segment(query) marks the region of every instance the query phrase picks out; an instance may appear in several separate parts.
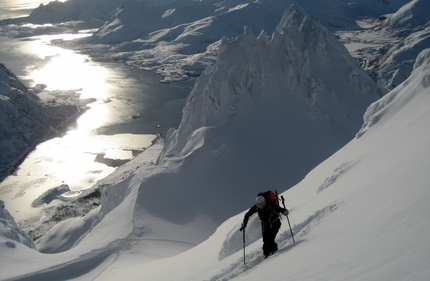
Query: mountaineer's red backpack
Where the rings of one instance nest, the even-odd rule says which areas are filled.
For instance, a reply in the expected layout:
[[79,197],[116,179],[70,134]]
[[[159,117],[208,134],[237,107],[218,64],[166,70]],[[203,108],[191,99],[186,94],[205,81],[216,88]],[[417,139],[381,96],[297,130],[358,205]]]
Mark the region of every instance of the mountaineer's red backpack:
[[270,202],[274,203],[274,204],[279,206],[279,203],[280,199],[279,199],[277,191],[273,192],[272,190],[269,190],[265,192],[261,192],[257,195],[259,196],[263,196],[266,200],[266,202]]

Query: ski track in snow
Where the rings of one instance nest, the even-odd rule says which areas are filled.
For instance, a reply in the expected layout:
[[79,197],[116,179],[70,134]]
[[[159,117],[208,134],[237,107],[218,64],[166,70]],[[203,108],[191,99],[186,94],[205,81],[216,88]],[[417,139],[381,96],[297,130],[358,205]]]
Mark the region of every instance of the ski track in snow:
[[332,176],[326,178],[326,179],[323,184],[318,187],[317,192],[318,193],[319,193],[324,190],[330,186],[334,183],[335,183],[337,179],[341,176],[353,166],[353,163],[349,162],[344,162],[346,163],[342,163],[339,167],[335,169],[332,175]]
[[[340,203],[334,203],[326,207],[317,211],[311,216],[301,223],[293,226],[292,228],[294,239],[296,243],[294,245],[288,225],[285,230],[278,234],[276,240],[279,249],[275,255],[268,258],[267,261],[272,257],[288,252],[293,247],[305,242],[304,238],[311,230],[315,226],[319,224],[324,217],[337,209]],[[265,260],[262,253],[262,250],[258,249],[250,252],[245,255],[246,265],[243,261],[243,256],[235,262],[231,264],[220,273],[215,275],[206,281],[227,281],[246,273],[250,270],[253,270]],[[261,239],[256,243],[262,243]],[[287,221],[283,222],[287,225]]]

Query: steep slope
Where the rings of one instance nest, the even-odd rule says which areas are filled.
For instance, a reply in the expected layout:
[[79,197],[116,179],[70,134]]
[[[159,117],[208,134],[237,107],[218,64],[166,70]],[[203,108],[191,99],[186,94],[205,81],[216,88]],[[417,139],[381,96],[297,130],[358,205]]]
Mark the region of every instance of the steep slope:
[[[270,41],[264,33],[257,38],[246,28],[244,36],[230,42],[225,38],[220,48],[218,62],[201,75],[188,99],[179,128],[168,132],[165,146],[158,162],[158,167],[140,171],[133,181],[133,185],[140,184],[133,219],[135,228],[147,225],[148,217],[155,217],[171,224],[187,225],[187,233],[201,234],[186,242],[197,241],[207,234],[200,225],[203,220],[216,225],[232,214],[246,207],[251,200],[243,200],[244,194],[251,199],[258,191],[268,189],[285,189],[296,183],[312,168],[351,139],[362,124],[362,116],[368,104],[380,97],[381,92],[372,80],[367,76],[350,56],[346,49],[314,18],[306,15],[296,6],[292,6],[285,13]],[[149,230],[166,239],[173,239],[171,235],[156,230],[157,226],[148,226]],[[179,200],[186,195],[186,201]],[[141,183],[136,183],[137,177]]]
[[[430,101],[430,49],[420,54],[411,77],[397,88],[370,106],[364,116],[365,122],[359,134],[345,146],[315,168],[297,185],[283,193],[288,207],[296,244],[293,245],[287,222],[283,219],[283,225],[277,239],[280,250],[275,256],[263,261],[261,246],[260,228],[257,218],[248,225],[246,233],[246,264],[243,264],[242,233],[238,231],[244,212],[230,218],[223,223],[210,238],[188,251],[169,258],[145,262],[140,261],[146,254],[139,255],[136,250],[126,258],[122,256],[104,268],[101,272],[95,271],[82,277],[96,276],[96,280],[140,280],[144,274],[146,280],[243,280],[252,281],[263,280],[270,276],[276,280],[349,280],[353,281],[368,280],[426,280],[430,278],[428,233],[430,220],[428,216],[430,192],[427,186],[430,178],[427,172],[430,168],[430,151],[428,145],[430,138],[430,111],[427,105]],[[136,262],[137,254],[141,258]]]
[[385,85],[392,89],[399,85],[408,78],[412,71],[415,59],[420,52],[430,46],[430,16],[427,10],[430,5],[430,0],[413,0],[402,7],[395,13],[388,16],[382,27],[386,33],[390,33],[394,37],[398,37],[398,42],[387,49],[385,54],[377,60],[376,65],[378,69],[381,84]]
[[[306,15],[296,6],[291,6],[285,13],[270,41],[263,32],[257,39],[248,28],[243,36],[232,42],[225,39],[220,47],[218,62],[213,68],[209,68],[201,75],[188,99],[179,128],[168,133],[165,149],[160,158],[160,164],[174,167],[187,166],[184,171],[197,171],[205,175],[202,180],[195,179],[195,192],[202,186],[213,186],[212,190],[225,189],[218,197],[226,193],[239,197],[243,189],[256,193],[259,189],[288,187],[297,182],[315,165],[350,140],[362,123],[362,114],[370,102],[381,96],[382,92],[358,66],[343,46],[314,18]],[[211,175],[211,170],[218,172]],[[234,200],[228,204],[235,205]],[[181,186],[179,181],[174,184]]]
[[[257,39],[248,28],[244,35],[230,42],[224,38],[217,63],[199,78],[189,96],[179,128],[168,132],[165,145],[157,164],[144,167],[137,171],[136,175],[117,185],[107,188],[103,197],[98,222],[121,206],[131,212],[133,220],[128,223],[126,228],[134,228],[128,239],[138,239],[152,237],[162,240],[195,244],[207,238],[217,225],[233,214],[247,207],[251,199],[258,191],[266,189],[286,189],[303,178],[308,171],[351,139],[360,128],[363,114],[368,105],[382,95],[381,91],[351,57],[345,48],[314,17],[305,15],[297,6],[291,6],[285,13],[277,29],[270,40],[263,32]],[[61,228],[55,228],[47,235],[58,238]],[[94,238],[97,232],[93,230],[88,241]],[[162,231],[171,227],[176,231]],[[250,200],[243,200],[244,193]]]
[[385,24],[385,25],[389,26],[394,29],[397,34],[401,32],[407,31],[421,26],[427,24],[430,19],[428,13],[428,7],[430,7],[430,0],[413,0],[403,6],[396,12],[389,16]]
[[23,244],[31,248],[35,249],[35,245],[32,239],[21,229],[19,227],[12,216],[10,214],[5,207],[4,201],[0,200],[0,240],[3,245],[9,248],[15,248],[16,246],[15,242]]
[[[312,18],[293,8],[287,14],[270,40],[264,33],[257,38],[248,30],[234,42],[224,39],[217,64],[202,75],[189,100],[181,127],[170,132],[167,145],[158,164],[150,164],[137,170],[135,175],[107,189],[103,196],[103,205],[85,216],[64,221],[49,232],[53,247],[61,247],[60,243],[75,245],[67,252],[49,255],[41,254],[19,243],[9,244],[10,239],[1,234],[1,265],[9,270],[0,270],[1,279],[44,280],[72,279],[81,280],[141,280],[143,275],[147,280],[214,280],[238,277],[249,281],[265,279],[269,273],[284,276],[287,271],[290,280],[316,280],[322,277],[331,280],[381,280],[406,279],[429,280],[428,207],[429,133],[429,51],[423,52],[419,57],[413,75],[400,87],[371,106],[365,114],[365,124],[356,138],[309,174],[298,185],[284,193],[298,244],[292,248],[288,229],[284,228],[279,235],[281,250],[277,256],[260,266],[261,243],[257,242],[247,248],[247,260],[254,262],[243,267],[241,247],[242,238],[237,229],[243,213],[229,219],[206,242],[180,255],[165,259],[160,257],[174,255],[206,238],[224,218],[245,210],[253,201],[256,189],[271,188],[286,189],[284,171],[271,171],[290,161],[309,161],[308,149],[326,148],[318,142],[348,140],[340,131],[349,125],[355,126],[357,117],[348,113],[354,102],[360,105],[378,96],[376,86],[357,68],[350,64],[346,50],[335,44]],[[258,224],[254,221],[255,232],[247,231],[247,241],[251,242],[259,237]],[[266,174],[282,177],[279,182]],[[365,94],[357,89],[374,89]],[[255,264],[259,266],[240,276]],[[333,91],[342,85],[347,90]],[[320,125],[329,132],[317,130]],[[295,113],[289,118],[285,112]],[[303,147],[297,150],[298,141]],[[287,153],[294,153],[290,160]]]
[[[430,48],[419,55],[411,77],[393,91],[370,106],[364,115],[365,123],[356,138],[310,172],[303,181],[284,193],[296,242],[293,246],[288,223],[284,220],[277,240],[280,250],[275,256],[263,261],[261,249],[261,235],[257,218],[247,228],[246,266],[243,264],[242,233],[238,231],[244,212],[225,221],[209,239],[188,251],[176,256],[142,265],[127,268],[127,273],[111,269],[99,276],[106,279],[114,273],[134,279],[144,272],[148,280],[165,280],[174,276],[175,280],[237,280],[258,281],[271,276],[276,280],[379,280],[384,281],[397,280],[426,280],[430,278],[428,233],[430,220],[428,216],[430,195],[428,184],[430,177],[427,172],[430,168],[430,152],[428,145],[430,138],[430,111],[428,107],[430,100]],[[162,269],[169,265],[168,272]]]
[[[411,76],[404,83],[369,107],[364,116],[365,122],[357,137],[310,172],[304,180],[283,194],[286,198],[296,242],[294,247],[285,220],[277,240],[281,250],[275,255],[262,263],[261,240],[249,244],[246,248],[246,265],[243,265],[242,234],[238,231],[244,212],[232,217],[223,223],[209,239],[186,252],[167,258],[150,261],[151,250],[156,247],[155,256],[169,251],[159,247],[161,241],[156,238],[138,242],[137,238],[128,242],[115,240],[104,249],[98,249],[99,241],[104,241],[117,237],[129,215],[126,206],[131,203],[128,199],[118,208],[110,213],[109,220],[93,229],[87,236],[94,236],[92,241],[82,241],[76,248],[86,248],[87,254],[79,256],[73,250],[63,254],[43,255],[17,243],[15,248],[7,247],[11,240],[2,236],[1,264],[9,269],[0,272],[1,279],[42,280],[72,279],[77,280],[141,280],[143,275],[146,280],[264,280],[269,275],[276,279],[301,280],[379,280],[383,281],[400,280],[426,280],[430,279],[428,234],[430,193],[428,188],[430,163],[430,151],[428,145],[430,138],[430,112],[428,107],[430,95],[430,48],[419,55]],[[259,236],[258,225],[256,221],[248,225],[246,240],[252,242]],[[97,220],[98,213],[94,212],[80,221],[90,224]],[[63,224],[63,231],[73,233],[73,223]],[[82,225],[76,224],[77,230],[82,231]],[[186,203],[186,197],[176,198]]]
[[412,32],[388,49],[383,57],[378,58],[375,64],[379,73],[379,82],[384,85],[392,89],[399,85],[408,78],[412,71],[416,56],[423,50],[430,47],[430,16],[429,18],[429,23],[417,29],[416,31]]
[[376,19],[365,19],[360,22],[362,28],[355,31],[337,31],[336,33],[345,44],[349,46],[352,55],[361,61],[363,66],[374,78],[380,84],[389,89],[395,88],[408,78],[412,71],[415,59],[420,52],[430,46],[430,16],[426,8],[430,6],[430,0],[414,0],[407,3],[394,13],[386,15],[382,15]]
[[429,246],[426,235],[430,220],[426,214],[430,211],[428,203],[430,192],[427,187],[430,177],[426,172],[430,167],[430,152],[428,145],[430,138],[430,111],[427,105],[430,101],[430,48],[419,54],[411,77],[387,95],[370,106],[364,115],[365,123],[356,138],[316,168],[299,184],[284,194],[292,210],[291,219],[294,220],[297,245],[292,248],[287,227],[282,238],[285,247],[281,253],[267,265],[236,280],[260,280],[269,271],[276,275],[288,274],[291,280],[318,280],[322,279],[337,280],[426,280],[430,277],[429,264]]

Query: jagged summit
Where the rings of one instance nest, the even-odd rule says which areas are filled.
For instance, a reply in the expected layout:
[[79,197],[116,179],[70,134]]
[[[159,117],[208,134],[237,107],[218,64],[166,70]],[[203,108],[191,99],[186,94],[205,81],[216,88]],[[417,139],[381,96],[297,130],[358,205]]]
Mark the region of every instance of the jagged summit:
[[[321,274],[343,280],[357,281],[366,276],[368,280],[429,280],[428,264],[418,262],[428,260],[429,191],[428,187],[430,166],[429,133],[429,50],[420,53],[411,76],[395,89],[370,106],[364,117],[365,123],[356,138],[321,162],[316,158],[348,141],[348,124],[355,126],[361,114],[349,109],[354,102],[361,108],[361,101],[378,96],[378,90],[337,44],[335,38],[326,36],[318,22],[293,7],[285,15],[277,31],[258,34],[260,28],[248,28],[236,39],[223,38],[218,62],[207,69],[198,82],[188,102],[180,128],[169,133],[168,142],[158,164],[154,160],[163,144],[156,144],[119,169],[118,173],[103,181],[102,204],[85,215],[67,219],[51,228],[36,244],[38,249],[52,254],[43,254],[11,239],[4,227],[0,227],[0,262],[6,270],[0,270],[1,280],[31,279],[36,280],[141,280],[143,275],[146,280],[260,280],[270,274],[281,276],[286,273],[299,279],[321,278]],[[261,264],[261,229],[258,218],[248,224],[245,243],[239,230],[245,210],[254,203],[256,192],[275,188],[285,197],[296,242],[293,247],[286,220],[278,236],[278,254]],[[309,1],[316,7],[340,1]],[[359,3],[385,3],[394,1],[363,0]],[[291,183],[305,174],[303,180],[291,189]],[[120,52],[131,46],[126,44],[111,51]],[[242,250],[244,243],[246,247],[246,265]],[[355,37],[358,32],[350,31],[348,36]],[[373,38],[382,34],[373,30]],[[165,18],[173,16],[175,12],[168,12]],[[358,4],[347,3],[355,9]],[[369,253],[377,253],[370,260]],[[10,186],[2,190],[9,193]]]
[[[305,14],[294,4],[285,13],[270,40],[263,31],[257,39],[249,28],[245,28],[245,34],[232,42],[224,38],[220,46],[218,61],[213,67],[209,67],[202,75],[188,98],[180,127],[168,139],[177,145],[167,146],[168,154],[174,151],[178,153],[185,145],[190,133],[200,127],[220,126],[228,122],[236,122],[229,116],[238,115],[252,115],[248,111],[254,112],[252,119],[264,120],[267,124],[278,124],[274,128],[278,135],[286,120],[295,119],[295,109],[294,102],[306,108],[310,122],[321,119],[328,125],[337,127],[335,134],[344,139],[344,132],[353,132],[360,127],[362,114],[369,102],[381,96],[382,92],[361,69],[345,48],[313,17]],[[277,111],[276,119],[271,120],[269,116]]]
[[[194,211],[203,209],[214,221],[222,221],[228,216],[227,211],[222,210],[214,203],[203,201],[198,198],[217,198],[228,192],[232,197],[225,199],[226,210],[245,208],[235,200],[246,189],[252,194],[264,187],[290,186],[300,180],[307,171],[352,139],[362,124],[362,116],[368,105],[380,97],[381,91],[349,55],[346,49],[314,18],[306,15],[296,6],[292,6],[285,13],[277,29],[269,39],[263,31],[257,38],[248,27],[242,36],[234,40],[223,39],[219,49],[218,62],[212,67],[208,67],[198,80],[188,98],[178,130],[171,129],[168,133],[164,150],[159,159],[160,166],[175,170],[175,175],[164,176],[162,185],[153,177],[141,184],[142,207],[169,220],[170,213],[160,206],[152,203],[167,199],[166,205],[173,210],[180,210],[185,221],[191,220],[195,215]],[[194,209],[187,209],[174,199],[184,192],[192,197],[190,201],[194,202]],[[209,194],[202,194],[201,186],[213,191]],[[170,193],[169,199],[160,198],[161,194]],[[171,186],[168,190],[160,190],[159,186]]]

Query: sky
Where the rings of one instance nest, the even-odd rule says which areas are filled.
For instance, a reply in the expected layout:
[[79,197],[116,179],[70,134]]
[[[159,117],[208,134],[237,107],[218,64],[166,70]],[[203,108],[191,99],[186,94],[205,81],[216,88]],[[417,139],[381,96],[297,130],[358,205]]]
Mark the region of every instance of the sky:
[[[260,280],[273,273],[273,280],[426,280],[430,277],[430,245],[426,234],[430,231],[429,206],[430,192],[428,188],[430,161],[428,146],[430,139],[429,81],[430,49],[422,50],[414,59],[413,71],[405,81],[390,91],[376,85],[354,61],[345,48],[320,24],[296,6],[285,12],[272,36],[255,35],[246,28],[243,35],[234,39],[224,39],[220,42],[217,62],[201,74],[188,98],[179,127],[171,130],[166,137],[105,179],[111,185],[103,191],[101,205],[84,216],[61,221],[32,246],[10,217],[6,207],[0,209],[1,280],[142,280],[194,280]],[[276,255],[263,261],[260,227],[256,216],[250,221],[246,230],[244,263],[242,233],[238,231],[244,214],[253,203],[258,189],[276,187],[285,198],[295,239],[293,244],[286,219],[276,239],[280,249]],[[304,173],[295,181],[290,178],[297,172]]]

